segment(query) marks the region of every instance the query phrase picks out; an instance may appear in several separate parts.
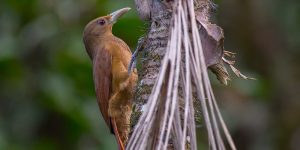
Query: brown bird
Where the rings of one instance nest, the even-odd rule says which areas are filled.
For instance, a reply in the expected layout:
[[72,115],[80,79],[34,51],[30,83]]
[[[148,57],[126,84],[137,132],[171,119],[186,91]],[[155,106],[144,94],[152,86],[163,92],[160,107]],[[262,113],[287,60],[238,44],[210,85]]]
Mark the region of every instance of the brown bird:
[[132,111],[132,100],[134,88],[136,84],[137,78],[136,70],[129,75],[127,70],[132,54],[126,43],[112,34],[112,27],[116,20],[130,10],[130,8],[123,8],[105,16],[94,19],[87,24],[84,30],[83,39],[86,50],[93,63],[93,76],[97,100],[99,106],[103,117],[106,123],[111,130],[112,133],[114,133],[118,143],[119,149],[124,150],[124,147],[128,139],[128,135],[130,131],[130,118]]

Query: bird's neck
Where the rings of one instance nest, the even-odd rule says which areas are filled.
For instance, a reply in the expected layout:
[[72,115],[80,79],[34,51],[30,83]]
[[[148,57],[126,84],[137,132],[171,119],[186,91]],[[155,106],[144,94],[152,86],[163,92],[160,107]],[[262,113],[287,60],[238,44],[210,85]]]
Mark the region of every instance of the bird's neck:
[[85,47],[90,58],[93,59],[94,56],[96,55],[97,49],[101,48],[104,44],[105,40],[110,39],[108,38],[112,38],[115,36],[110,32],[108,32],[104,34],[98,34],[88,35],[84,37],[84,41]]

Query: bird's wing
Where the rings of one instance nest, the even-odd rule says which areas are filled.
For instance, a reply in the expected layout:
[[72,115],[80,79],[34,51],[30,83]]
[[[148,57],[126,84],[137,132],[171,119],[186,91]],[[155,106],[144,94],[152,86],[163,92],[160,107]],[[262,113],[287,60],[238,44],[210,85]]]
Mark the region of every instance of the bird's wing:
[[109,101],[112,91],[112,73],[111,75],[112,64],[111,60],[112,60],[111,54],[104,48],[100,48],[97,52],[96,56],[93,60],[93,74],[95,89],[96,91],[97,101],[103,117],[106,123],[111,130],[112,131],[111,119],[110,118],[108,114],[108,107]]

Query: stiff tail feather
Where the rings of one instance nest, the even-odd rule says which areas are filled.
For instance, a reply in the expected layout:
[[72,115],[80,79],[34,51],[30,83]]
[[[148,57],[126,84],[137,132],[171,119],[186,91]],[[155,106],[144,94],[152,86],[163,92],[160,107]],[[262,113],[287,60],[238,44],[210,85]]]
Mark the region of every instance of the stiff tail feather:
[[113,118],[112,121],[113,130],[118,144],[118,149],[121,150],[125,150],[124,144],[123,143],[120,137],[116,123],[115,118]]

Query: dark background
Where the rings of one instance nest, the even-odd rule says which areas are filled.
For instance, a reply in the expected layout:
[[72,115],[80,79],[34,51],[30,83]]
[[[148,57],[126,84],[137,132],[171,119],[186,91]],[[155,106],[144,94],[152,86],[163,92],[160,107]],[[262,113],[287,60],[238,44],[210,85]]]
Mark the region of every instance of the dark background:
[[[0,150],[48,150],[67,149],[90,150],[99,149],[104,150],[117,149],[114,138],[109,132],[100,115],[96,101],[93,87],[91,63],[85,51],[82,41],[82,32],[84,27],[91,19],[105,15],[120,8],[128,6],[133,8],[129,13],[122,17],[114,27],[114,34],[122,38],[133,50],[139,36],[144,33],[146,26],[138,19],[133,0],[35,0],[0,0]],[[237,66],[244,74],[257,78],[256,82],[239,79],[232,74],[232,80],[228,86],[220,85],[212,75],[214,89],[225,119],[230,129],[238,149],[245,150],[299,150],[300,136],[300,58],[300,2],[296,0],[217,0],[218,9],[215,13],[214,22],[218,23],[225,31],[225,48],[236,53]],[[205,141],[201,141],[199,147],[201,146]]]

